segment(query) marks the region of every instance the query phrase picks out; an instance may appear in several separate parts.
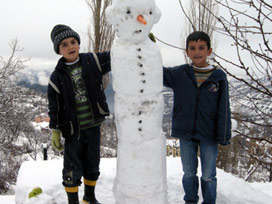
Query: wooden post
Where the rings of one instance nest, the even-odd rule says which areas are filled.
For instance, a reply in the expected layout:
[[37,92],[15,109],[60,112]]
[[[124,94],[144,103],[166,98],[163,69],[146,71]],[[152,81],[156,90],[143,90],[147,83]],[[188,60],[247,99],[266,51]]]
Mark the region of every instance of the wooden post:
[[48,146],[45,142],[42,146],[43,146],[43,160],[48,160],[47,150]]
[[270,163],[270,170],[269,181],[271,184],[272,180],[272,163]]

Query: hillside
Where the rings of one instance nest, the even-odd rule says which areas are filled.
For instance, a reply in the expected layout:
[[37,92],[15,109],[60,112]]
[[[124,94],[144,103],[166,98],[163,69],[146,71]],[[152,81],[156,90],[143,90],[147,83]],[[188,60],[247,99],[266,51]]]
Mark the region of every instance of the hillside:
[[[219,147],[219,159],[217,166],[242,178],[249,179],[249,181],[268,181],[270,177],[266,175],[272,174],[267,168],[257,164],[250,158],[248,153],[243,149],[241,148],[241,144],[249,143],[253,144],[257,141],[251,141],[245,138],[237,137],[233,137],[231,145],[227,147]],[[252,118],[257,121],[261,116],[255,115],[254,104],[248,98],[250,97],[255,99],[261,97],[260,93],[257,93],[240,82],[234,80],[230,80],[230,92],[231,108],[232,112],[237,112]],[[116,155],[117,140],[116,137],[116,131],[114,123],[114,94],[112,84],[109,83],[105,91],[110,110],[112,114],[104,123],[102,127],[102,150],[103,148],[102,156],[111,157]],[[165,105],[164,106],[163,130],[167,138],[171,139],[171,122],[173,99],[173,92],[169,89],[165,88],[163,91]],[[38,73],[38,71],[33,71],[30,75],[30,73],[23,75],[22,79],[27,81],[23,83],[32,87],[42,79],[36,76],[49,77],[51,72],[46,72]],[[258,106],[264,110],[269,115],[271,115],[272,105],[269,101],[271,99],[262,99],[258,101]],[[233,131],[239,125],[239,129],[245,128],[238,124],[234,119],[232,122]],[[269,130],[262,131],[260,128],[258,135],[262,135],[264,132],[268,132]],[[271,88],[271,84],[267,84],[267,87]],[[174,141],[175,142],[178,146],[178,141]],[[248,131],[247,128],[242,131]],[[270,118],[266,119],[271,121],[271,117]],[[257,129],[253,131],[257,133]],[[262,80],[265,84],[265,79]],[[39,88],[45,87],[43,85]],[[249,171],[250,169],[254,171]],[[264,118],[264,114],[262,118]]]

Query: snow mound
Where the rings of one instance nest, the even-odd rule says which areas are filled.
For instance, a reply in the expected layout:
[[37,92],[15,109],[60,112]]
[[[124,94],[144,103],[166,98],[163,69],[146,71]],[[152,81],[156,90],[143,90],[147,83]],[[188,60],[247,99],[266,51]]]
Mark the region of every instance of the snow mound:
[[[63,160],[52,160],[50,161],[28,161],[23,163],[18,174],[15,199],[17,204],[67,204],[66,194],[62,185],[62,170]],[[272,198],[272,183],[248,183],[243,180],[223,171],[224,170],[217,169],[218,188],[217,203],[220,204],[271,204]],[[96,192],[98,200],[104,204],[115,204],[114,196],[112,192],[112,188],[116,172],[116,158],[102,158],[100,168],[101,174],[97,184]],[[179,157],[167,157],[167,173],[168,201],[172,204],[178,204],[183,203],[184,192],[182,188],[182,165]],[[42,187],[43,193],[34,198],[28,199],[28,194],[37,186]],[[0,204],[14,204],[8,196],[0,196]],[[79,192],[79,197],[82,198],[83,194],[83,187],[80,187]],[[203,200],[200,194],[200,202]],[[198,173],[200,174],[200,169]]]

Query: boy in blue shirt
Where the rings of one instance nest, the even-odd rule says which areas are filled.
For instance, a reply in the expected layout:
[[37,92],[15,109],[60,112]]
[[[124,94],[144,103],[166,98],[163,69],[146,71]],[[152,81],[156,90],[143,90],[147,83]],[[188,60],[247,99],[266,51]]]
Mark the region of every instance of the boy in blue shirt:
[[207,57],[211,55],[212,50],[209,36],[203,32],[198,31],[192,33],[187,37],[186,44],[186,51],[187,55],[191,60],[193,64],[186,64],[170,68],[164,68],[164,85],[173,89],[174,96],[174,100],[172,122],[172,136],[180,139],[180,143],[181,157],[184,173],[182,181],[185,194],[184,199],[186,204],[196,204],[199,199],[198,193],[199,181],[197,174],[198,162],[197,152],[199,147],[202,174],[201,179],[201,185],[203,200],[202,204],[216,204],[216,190],[217,186],[216,171],[216,159],[218,152],[218,144],[226,145],[230,144],[231,132],[230,106],[229,101],[228,81],[224,72],[219,68],[207,63]]

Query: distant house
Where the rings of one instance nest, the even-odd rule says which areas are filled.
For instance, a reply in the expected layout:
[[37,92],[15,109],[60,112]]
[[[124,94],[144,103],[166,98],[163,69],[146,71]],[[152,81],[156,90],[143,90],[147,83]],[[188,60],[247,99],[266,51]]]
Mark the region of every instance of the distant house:
[[47,113],[41,113],[40,115],[36,115],[34,119],[34,122],[38,123],[45,122],[49,122],[50,120],[50,119]]

